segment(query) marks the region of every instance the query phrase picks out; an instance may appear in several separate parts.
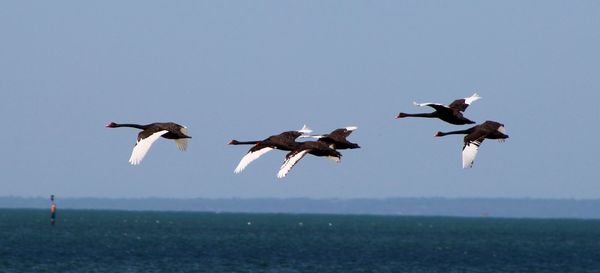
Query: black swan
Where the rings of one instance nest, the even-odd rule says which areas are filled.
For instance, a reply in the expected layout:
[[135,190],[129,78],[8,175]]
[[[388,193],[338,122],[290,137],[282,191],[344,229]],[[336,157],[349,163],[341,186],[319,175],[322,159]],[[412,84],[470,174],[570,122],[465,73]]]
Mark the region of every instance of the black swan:
[[509,137],[506,133],[506,130],[503,124],[493,121],[487,121],[479,125],[474,126],[468,129],[464,130],[448,132],[438,132],[434,135],[438,137],[454,134],[467,134],[464,138],[464,144],[462,152],[463,168],[471,168],[473,164],[479,148],[484,139],[497,139],[502,142]]
[[172,122],[158,123],[153,123],[145,125],[131,124],[119,124],[111,122],[105,126],[109,128],[129,127],[143,130],[138,135],[136,144],[132,152],[129,162],[133,165],[138,165],[147,153],[153,143],[160,137],[175,140],[176,145],[179,150],[183,151],[187,150],[188,140],[192,136],[187,136],[188,132],[187,127]]
[[250,163],[271,150],[276,149],[287,151],[293,150],[299,143],[295,141],[299,136],[313,132],[305,124],[302,129],[295,131],[287,131],[277,135],[273,135],[261,141],[242,141],[232,140],[227,144],[232,145],[245,145],[249,144],[254,145],[240,161],[233,173],[241,173]]
[[438,118],[449,123],[457,125],[474,124],[475,122],[468,119],[463,116],[462,112],[464,112],[470,104],[477,100],[482,98],[476,93],[471,96],[463,99],[458,99],[454,101],[448,106],[442,104],[436,103],[418,103],[414,102],[415,105],[420,106],[429,106],[435,109],[435,111],[430,113],[409,114],[405,113],[399,113],[396,118],[415,117],[434,118]]
[[328,134],[311,136],[311,137],[316,139],[327,144],[332,148],[337,150],[348,149],[352,149],[361,148],[358,144],[350,142],[346,139],[353,131],[358,128],[355,126],[346,127],[337,129]]
[[284,178],[287,174],[293,167],[300,160],[308,153],[316,156],[323,157],[327,157],[337,162],[340,162],[342,156],[339,152],[334,149],[330,148],[328,144],[324,142],[316,141],[309,141],[301,143],[294,149],[286,155],[286,158],[279,171],[277,175],[278,178]]

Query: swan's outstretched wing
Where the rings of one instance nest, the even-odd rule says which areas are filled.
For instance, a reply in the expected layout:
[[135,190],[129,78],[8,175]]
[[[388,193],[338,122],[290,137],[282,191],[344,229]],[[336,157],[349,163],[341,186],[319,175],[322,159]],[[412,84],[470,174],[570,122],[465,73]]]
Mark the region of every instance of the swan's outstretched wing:
[[270,147],[263,147],[263,148],[256,150],[251,149],[241,160],[234,171],[236,174],[241,172],[253,161],[257,159],[261,156],[270,151],[274,149]]
[[425,106],[435,107],[433,106],[442,106],[446,107],[445,105],[438,103],[433,103],[429,102],[425,103],[420,103],[414,102],[412,103],[416,106],[424,107]]
[[465,144],[463,148],[462,154],[463,168],[470,168],[472,167],[480,146],[483,140],[474,140],[476,141],[471,141]]
[[[182,138],[180,139],[175,139],[175,142],[177,147],[180,151],[184,151],[187,149],[188,143],[188,138]],[[182,126],[180,130],[183,134],[187,136],[188,135],[188,131],[187,127],[183,126]]]
[[438,103],[421,103],[413,102],[414,105],[422,107],[427,106],[434,108],[436,110],[440,111],[444,111],[444,110],[449,108],[448,106]]
[[286,159],[280,168],[280,169],[277,175],[278,178],[282,178],[286,176],[288,172],[292,169],[294,165],[306,155],[309,151],[310,150],[303,150],[293,153],[292,151],[291,155],[287,156]]
[[129,162],[133,165],[139,165],[142,160],[147,153],[153,143],[160,137],[168,132],[167,130],[162,130],[152,134],[147,137],[143,138],[139,138],[132,152]]

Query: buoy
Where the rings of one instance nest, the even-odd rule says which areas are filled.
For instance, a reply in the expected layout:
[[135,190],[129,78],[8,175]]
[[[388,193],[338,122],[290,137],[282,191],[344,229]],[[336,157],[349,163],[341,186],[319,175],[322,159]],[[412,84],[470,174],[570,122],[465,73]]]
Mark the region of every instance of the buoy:
[[51,201],[51,209],[50,207],[51,212],[50,221],[52,226],[56,225],[55,224],[56,212],[57,208],[55,203],[54,200],[54,195],[51,195],[50,199]]

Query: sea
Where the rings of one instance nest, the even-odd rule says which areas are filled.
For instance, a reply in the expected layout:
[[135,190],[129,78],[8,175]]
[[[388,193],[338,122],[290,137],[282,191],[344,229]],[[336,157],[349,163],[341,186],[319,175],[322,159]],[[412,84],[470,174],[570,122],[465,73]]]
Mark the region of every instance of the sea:
[[50,210],[30,209],[0,209],[0,272],[231,272],[410,272],[414,273],[435,272],[443,273],[460,272],[546,272],[559,273],[582,272],[600,272],[600,220],[554,219],[530,219],[391,216],[300,214],[257,214],[91,210],[58,210],[55,226],[50,225]]

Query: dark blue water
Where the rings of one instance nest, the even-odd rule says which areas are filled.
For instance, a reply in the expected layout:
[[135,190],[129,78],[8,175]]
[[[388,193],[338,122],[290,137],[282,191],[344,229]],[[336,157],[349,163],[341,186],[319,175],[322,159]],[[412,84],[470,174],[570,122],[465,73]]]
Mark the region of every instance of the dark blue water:
[[57,224],[53,228],[49,223],[49,210],[0,210],[0,272],[600,272],[600,220],[543,220],[521,219],[353,216],[318,215],[238,214],[61,210],[57,216]]

